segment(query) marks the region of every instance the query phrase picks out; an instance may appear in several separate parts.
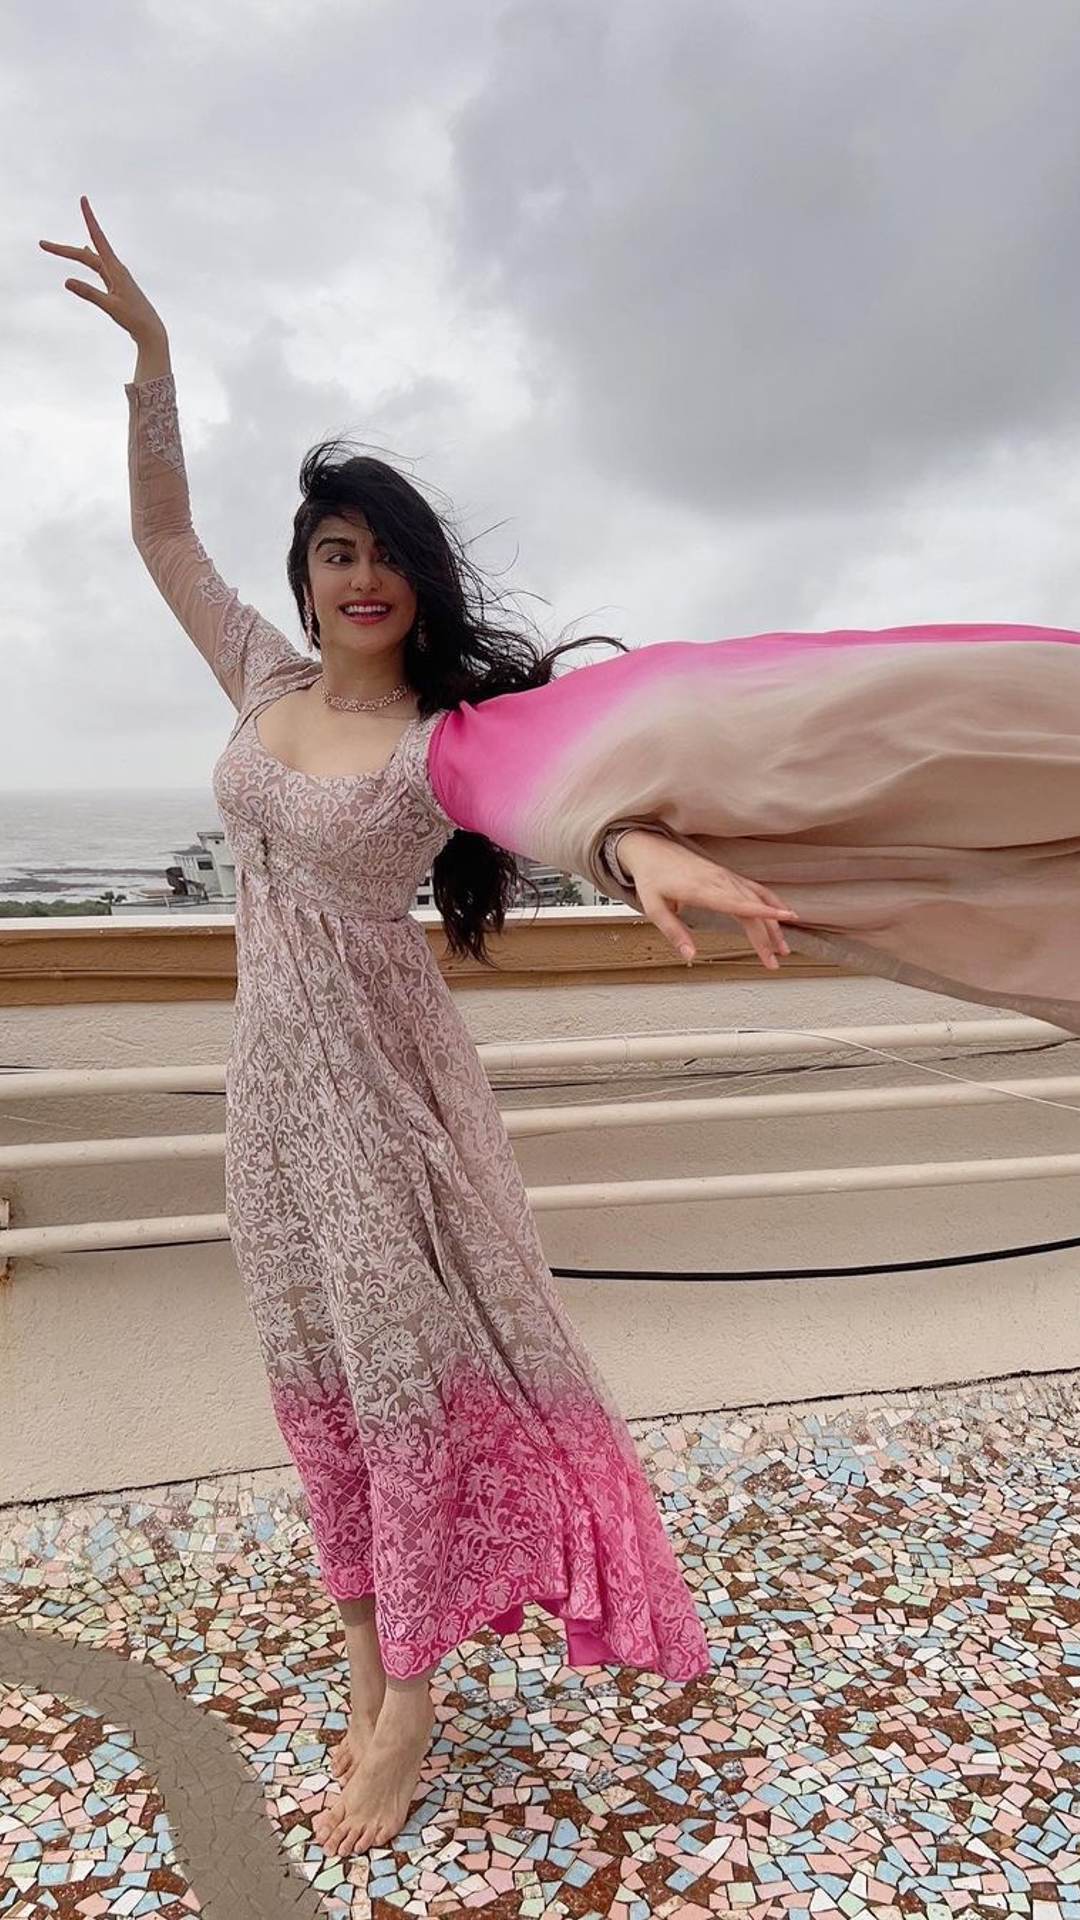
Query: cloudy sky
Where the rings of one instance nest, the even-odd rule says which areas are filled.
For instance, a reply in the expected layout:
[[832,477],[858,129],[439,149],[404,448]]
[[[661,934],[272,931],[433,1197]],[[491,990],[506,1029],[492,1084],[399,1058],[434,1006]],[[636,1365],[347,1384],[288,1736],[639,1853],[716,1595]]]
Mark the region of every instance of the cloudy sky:
[[78,269],[38,248],[39,237],[83,245],[82,192],[169,328],[197,529],[226,579],[302,645],[283,568],[303,452],[319,438],[343,433],[400,464],[473,542],[472,556],[547,635],[612,631],[635,643],[800,628],[992,619],[1080,625],[1080,16],[1073,0],[433,0],[99,0],[14,1],[0,25],[3,178],[1,535],[4,594],[0,787],[207,785],[233,709],[153,588],[129,539],[124,385],[135,365],[130,338],[62,285]]

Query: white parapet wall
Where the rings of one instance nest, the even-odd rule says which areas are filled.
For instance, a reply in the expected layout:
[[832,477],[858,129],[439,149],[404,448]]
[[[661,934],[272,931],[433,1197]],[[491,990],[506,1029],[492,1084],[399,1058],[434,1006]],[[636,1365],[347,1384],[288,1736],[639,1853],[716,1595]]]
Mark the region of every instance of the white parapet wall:
[[[899,1264],[1061,1239],[1079,1231],[1074,1178],[543,1209],[537,1216],[550,1263],[604,1273],[614,1268],[741,1273],[751,1269],[823,1268],[823,1278],[717,1281],[558,1279],[570,1314],[629,1418],[902,1388],[1080,1366],[1076,1250],[902,1273]],[[0,1290],[0,1500],[12,1501],[139,1486],[285,1462],[248,1311],[227,1241],[14,1258]],[[529,1187],[1080,1153],[1080,1115],[1061,1107],[1014,1099],[1002,1104],[764,1116],[515,1136],[514,1147]],[[677,983],[471,987],[458,1000],[477,1043],[757,1027],[795,1030],[992,1018],[985,1009],[858,977],[740,981],[725,986],[691,972]],[[1062,1044],[940,1048],[888,1061],[850,1049],[840,1054],[712,1059],[633,1066],[589,1065],[518,1071],[499,1096],[507,1112],[566,1103],[847,1091],[921,1084],[929,1067],[984,1080],[1080,1075],[1080,1040]],[[230,1038],[230,1002],[10,1006],[3,1013],[6,1069],[222,1064]],[[2,1177],[13,1226],[222,1211],[221,1164],[177,1158],[136,1164],[34,1167]],[[222,1095],[191,1092],[60,1096],[0,1105],[0,1144],[221,1130]],[[882,1275],[840,1278],[839,1267],[892,1263]]]

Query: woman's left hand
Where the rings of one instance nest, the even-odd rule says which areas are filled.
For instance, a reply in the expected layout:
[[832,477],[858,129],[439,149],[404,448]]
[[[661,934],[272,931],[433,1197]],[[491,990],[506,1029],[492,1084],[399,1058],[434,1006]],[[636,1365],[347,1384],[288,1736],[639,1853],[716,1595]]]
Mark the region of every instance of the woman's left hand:
[[791,953],[781,928],[784,922],[798,921],[799,916],[768,888],[738,874],[664,836],[641,829],[630,829],[620,837],[617,852],[618,863],[631,875],[643,911],[688,963],[693,959],[695,951],[690,931],[679,919],[675,909],[697,905],[729,916],[741,922],[747,938],[767,968],[779,969],[779,957]]

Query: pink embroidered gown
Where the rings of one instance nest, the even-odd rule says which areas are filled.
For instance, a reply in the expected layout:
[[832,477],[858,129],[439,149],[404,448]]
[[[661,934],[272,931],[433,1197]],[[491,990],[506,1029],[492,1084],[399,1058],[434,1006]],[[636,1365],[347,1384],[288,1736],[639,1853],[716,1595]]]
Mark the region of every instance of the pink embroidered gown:
[[467,1028],[411,909],[416,888],[454,828],[428,782],[426,745],[439,713],[410,722],[382,770],[359,776],[314,776],[286,767],[261,744],[257,716],[283,694],[311,683],[322,671],[222,581],[192,528],[173,374],[128,385],[132,535],[155,583],[237,709],[237,721],[213,772],[214,791],[236,865],[237,996],[226,1078],[226,1196],[233,1248],[255,1324],[277,1421],[305,1488],[322,1579],[336,1599],[373,1594],[385,1670],[401,1678],[424,1671],[477,1629],[518,1630],[528,1601],[563,1619],[571,1664],[625,1663],[680,1682],[710,1670],[707,1640],[626,1423],[560,1303],[506,1130]]

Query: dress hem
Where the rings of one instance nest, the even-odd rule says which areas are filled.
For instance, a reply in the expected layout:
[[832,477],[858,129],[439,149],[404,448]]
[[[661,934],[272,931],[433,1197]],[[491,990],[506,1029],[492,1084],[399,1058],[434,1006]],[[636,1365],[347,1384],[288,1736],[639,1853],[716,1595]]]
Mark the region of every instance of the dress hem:
[[[683,1684],[712,1672],[711,1658],[685,1673],[671,1674],[653,1660],[620,1656],[602,1631],[602,1621],[568,1617],[564,1612],[565,1596],[536,1596],[529,1591],[493,1614],[483,1613],[470,1623],[454,1641],[439,1650],[435,1649],[402,1672],[387,1665],[386,1650],[380,1647],[384,1668],[390,1677],[405,1680],[418,1677],[439,1664],[450,1653],[480,1630],[488,1629],[500,1636],[520,1632],[524,1627],[524,1608],[532,1604],[561,1622],[566,1640],[564,1665],[576,1668],[603,1666],[624,1667],[655,1673],[673,1684]],[[375,1590],[369,1587],[360,1592],[336,1593],[324,1573],[324,1582],[335,1600],[363,1599]]]

